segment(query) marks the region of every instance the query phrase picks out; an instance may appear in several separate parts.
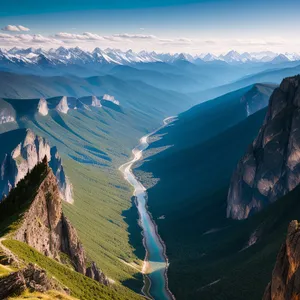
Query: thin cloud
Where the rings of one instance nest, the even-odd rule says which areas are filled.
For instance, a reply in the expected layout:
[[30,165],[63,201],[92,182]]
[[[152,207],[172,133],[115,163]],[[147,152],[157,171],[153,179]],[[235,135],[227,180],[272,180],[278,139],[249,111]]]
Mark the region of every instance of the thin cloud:
[[83,41],[90,40],[94,41],[98,40],[102,40],[104,39],[102,36],[88,32],[86,32],[82,34],[76,34],[64,32],[60,32],[56,34],[55,33],[54,37],[59,39],[66,40],[74,40]]
[[[287,40],[276,36],[263,39],[207,39],[180,37],[171,38],[169,37],[160,37],[148,34],[123,33],[108,35],[101,35],[89,32],[84,32],[79,34],[66,32],[59,32],[53,35],[47,35],[22,33],[18,27],[19,32],[14,28],[10,28],[10,31],[15,30],[15,32],[0,32],[0,47],[27,47],[40,45],[40,47],[47,48],[58,46],[74,47],[79,46],[85,49],[93,50],[95,47],[106,48],[119,48],[123,50],[127,50],[131,48],[135,51],[139,51],[143,50],[152,51],[178,53],[184,52],[198,54],[204,52],[210,52],[215,54],[224,52],[230,49],[234,49],[238,52],[271,50],[274,52],[285,52],[287,47],[290,51],[298,51],[300,43],[291,40]],[[7,25],[11,27],[16,25]]]
[[122,34],[115,34],[112,36],[126,39],[155,39],[158,38],[154,35],[150,35],[136,34],[131,34],[126,33]]
[[4,27],[0,30],[4,31],[15,32],[26,31],[24,32],[30,31],[30,29],[24,26],[20,25],[8,25]]
[[13,34],[0,33],[0,45],[4,45],[25,46],[30,46],[33,44],[41,44],[47,46],[53,44],[58,45],[62,44],[62,41],[49,37],[48,37],[38,34],[30,35],[32,34],[17,34],[11,35]]
[[18,27],[20,31],[27,31],[25,32],[30,31],[30,29],[24,26],[20,25],[16,26]]

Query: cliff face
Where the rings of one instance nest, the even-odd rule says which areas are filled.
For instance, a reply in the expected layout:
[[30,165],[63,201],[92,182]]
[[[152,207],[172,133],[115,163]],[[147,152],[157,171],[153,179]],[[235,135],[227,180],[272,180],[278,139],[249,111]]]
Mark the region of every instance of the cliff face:
[[[85,252],[75,229],[70,222],[65,216],[62,211],[62,206],[60,194],[56,178],[51,169],[47,167],[48,169],[46,177],[41,183],[29,207],[25,212],[22,218],[20,227],[15,231],[14,236],[15,239],[26,243],[45,255],[63,263],[65,258],[60,253],[64,253],[69,256],[75,270],[96,280],[104,284],[108,284],[108,280],[100,270],[96,268],[97,272],[91,273],[87,265],[87,258]],[[101,273],[101,276],[96,275]]]
[[58,104],[57,103],[56,109],[59,113],[60,112],[64,114],[68,114],[67,113],[69,109],[67,98],[65,95],[64,97],[62,97]]
[[13,149],[11,153],[6,153],[0,165],[1,166],[0,181],[0,195],[7,195],[11,189],[16,186],[19,181],[39,162],[46,156],[49,162],[50,166],[53,170],[57,178],[61,197],[68,202],[73,202],[72,195],[72,187],[65,174],[60,157],[55,146],[51,149],[47,141],[43,138],[36,135],[30,130],[27,131],[23,141],[21,140],[19,144]]
[[92,96],[92,104],[91,105],[95,107],[102,107],[100,100],[95,96]]
[[114,96],[108,94],[104,94],[103,96],[103,100],[112,102],[113,103],[116,105],[120,105],[120,102],[117,100],[116,100]]
[[286,241],[282,246],[279,253],[277,257],[276,263],[272,273],[272,278],[265,291],[263,298],[263,300],[300,300],[300,232],[300,224],[296,221],[292,221],[289,226]]
[[38,109],[39,115],[40,113],[43,117],[44,116],[48,115],[48,110],[49,112],[47,102],[44,98],[41,98],[38,104]]
[[65,174],[64,167],[63,168],[61,157],[60,157],[56,147],[54,147],[56,146],[52,147],[50,151],[51,159],[49,163],[49,164],[52,169],[54,174],[55,174],[57,180],[61,198],[70,203],[73,203],[72,188],[72,186]]
[[70,110],[84,109],[85,110],[91,110],[91,107],[100,108],[102,107],[102,101],[109,107],[108,103],[117,105],[118,106],[120,105],[119,101],[112,96],[106,94],[100,99],[95,96],[88,96],[77,98],[73,97],[61,96],[45,99],[45,98],[27,100],[7,99],[0,99],[0,125],[6,123],[14,122],[18,122],[22,117],[27,116],[31,117],[36,113],[41,116],[46,116],[53,111],[56,111],[62,114],[68,114]]
[[239,162],[236,169],[233,174],[229,190],[227,203],[227,216],[236,219],[245,219],[251,214],[261,210],[267,205],[275,201],[296,187],[300,182],[300,87],[300,76],[284,79],[279,87],[273,93],[270,100],[266,117],[257,137],[249,147],[247,152]]
[[0,100],[0,125],[3,124],[13,122],[15,122],[16,118],[16,114],[14,108],[10,104],[5,101],[1,99]]
[[101,108],[102,106],[101,101],[95,96],[85,96],[87,97],[82,97],[77,100],[77,107],[80,108],[87,110],[92,110],[88,107],[93,106],[91,107],[96,107]]

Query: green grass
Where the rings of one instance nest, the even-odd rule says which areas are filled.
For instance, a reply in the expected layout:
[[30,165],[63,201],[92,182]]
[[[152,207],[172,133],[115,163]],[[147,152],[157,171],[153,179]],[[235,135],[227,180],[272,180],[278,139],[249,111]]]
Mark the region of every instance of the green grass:
[[[170,263],[168,274],[170,290],[175,294],[176,299],[227,300],[240,300],[242,295],[245,300],[260,300],[265,288],[271,277],[271,272],[281,243],[283,242],[288,222],[292,219],[291,212],[295,212],[294,216],[300,215],[298,210],[287,204],[283,199],[282,207],[275,205],[266,210],[266,215],[260,214],[248,221],[240,222],[226,219],[226,201],[231,176],[236,164],[256,135],[263,121],[265,111],[261,111],[234,126],[230,126],[226,131],[226,126],[231,123],[232,114],[224,109],[224,114],[216,113],[213,109],[210,113],[215,119],[212,123],[212,127],[208,127],[204,133],[205,123],[200,122],[196,112],[192,119],[184,116],[174,125],[164,130],[167,134],[160,140],[153,143],[150,147],[157,148],[170,144],[175,146],[144,160],[143,164],[135,170],[146,186],[151,186],[148,191],[149,207],[152,214],[158,225],[159,232],[166,245],[167,253]],[[258,228],[262,228],[259,241],[253,246],[241,252],[252,233]],[[149,175],[160,180],[153,186]],[[195,135],[187,135],[190,127]],[[165,219],[157,220],[160,215],[165,215]],[[217,280],[221,280],[214,285],[206,286]],[[297,206],[297,195],[293,205]],[[182,145],[189,145],[185,149]]]
[[107,276],[116,281],[120,282],[139,292],[142,287],[142,275],[135,269],[125,264],[122,260],[129,263],[134,262],[141,265],[145,254],[143,249],[141,231],[137,223],[138,215],[136,209],[132,209],[131,199],[132,195],[132,190],[124,179],[117,168],[128,160],[131,154],[131,150],[136,144],[139,138],[152,128],[150,117],[142,115],[126,114],[103,109],[96,109],[92,112],[84,111],[70,111],[70,115],[61,115],[60,117],[55,113],[46,117],[36,116],[36,120],[24,122],[23,126],[32,128],[36,133],[46,137],[52,145],[56,145],[62,157],[67,176],[69,177],[74,189],[74,205],[63,203],[63,210],[76,228],[81,240],[90,259],[95,261]]
[[55,299],[60,300],[74,300],[78,299],[56,291],[48,291],[44,293],[36,292],[31,292],[27,290],[20,295],[15,297],[9,297],[8,300],[12,299],[13,300],[21,300],[25,299],[38,300],[51,300]]
[[8,266],[2,265],[0,263],[0,277],[3,277],[9,275],[12,271],[13,273],[14,269]]
[[[132,149],[138,142],[139,138],[155,128],[168,113],[176,111],[172,103],[160,101],[153,95],[149,94],[149,101],[142,98],[141,102],[133,106],[127,104],[122,107],[123,113],[108,108],[92,109],[92,111],[70,110],[67,115],[59,114],[52,110],[48,116],[43,117],[37,114],[29,118],[24,117],[19,123],[20,127],[30,128],[36,133],[47,138],[51,145],[57,146],[59,152],[62,157],[67,176],[69,177],[74,189],[74,205],[64,203],[63,210],[77,230],[86,251],[90,259],[95,261],[101,270],[110,278],[131,288],[136,291],[140,291],[143,285],[142,274],[128,264],[133,262],[141,266],[145,253],[142,243],[141,231],[137,223],[138,217],[136,207],[132,208],[132,190],[119,172],[118,167],[129,159]],[[123,92],[128,102],[133,101],[129,90]],[[170,102],[174,101],[173,97],[169,97]],[[124,261],[130,263],[125,265]],[[179,100],[180,105],[184,105]],[[157,105],[153,104],[157,101]]]
[[48,275],[53,277],[63,285],[68,287],[71,291],[71,295],[80,299],[92,300],[107,299],[123,300],[127,299],[129,300],[142,299],[142,297],[119,285],[116,285],[111,287],[107,287],[77,272],[71,270],[67,267],[45,256],[26,244],[15,240],[2,240],[3,245],[9,249],[22,260],[28,263],[34,263],[47,271]]

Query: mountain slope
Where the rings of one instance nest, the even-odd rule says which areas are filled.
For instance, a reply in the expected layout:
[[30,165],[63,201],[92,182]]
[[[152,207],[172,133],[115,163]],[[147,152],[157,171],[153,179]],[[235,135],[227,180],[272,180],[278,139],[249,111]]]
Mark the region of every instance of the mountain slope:
[[300,76],[284,79],[279,88],[277,88],[271,96],[268,111],[264,123],[258,135],[244,156],[240,161],[232,177],[228,197],[227,216],[237,219],[243,219],[272,203],[293,189],[300,183],[299,174],[299,159],[298,155],[299,143],[298,139],[299,123],[299,107],[300,91],[298,87],[300,83]]
[[[118,287],[104,287],[108,284],[108,280],[102,272],[91,262],[91,266],[87,266],[88,260],[85,252],[78,238],[76,231],[69,221],[62,212],[62,207],[56,179],[45,158],[42,162],[36,165],[32,170],[0,204],[1,222],[1,232],[6,232],[5,240],[1,240],[4,246],[1,245],[1,250],[8,254],[6,247],[17,255],[12,259],[17,267],[20,268],[21,264],[36,263],[50,273],[55,272],[62,272],[65,268],[64,275],[60,274],[56,279],[69,288],[71,292],[75,296],[80,296],[81,299],[112,299],[109,297],[115,297],[118,299],[138,299],[139,296],[122,288],[118,291]],[[84,279],[85,276],[72,276],[76,281],[81,280],[86,281],[85,285],[80,288],[85,292],[85,296],[78,294],[80,286],[73,286],[69,273],[75,271],[84,275],[93,277],[95,283]],[[26,244],[33,247],[40,252],[34,251],[29,255],[30,248]],[[67,264],[67,268],[51,260],[51,258],[63,264]],[[93,285],[93,291],[88,291]],[[56,271],[52,270],[56,265]],[[47,286],[43,287],[47,290]]]
[[198,102],[207,100],[212,98],[217,97],[223,94],[228,93],[252,84],[259,83],[269,83],[278,84],[286,77],[294,76],[300,73],[300,67],[298,64],[295,66],[286,67],[280,68],[280,67],[273,69],[266,70],[256,73],[244,77],[231,83],[220,86],[210,89],[189,94],[192,99],[197,99]]
[[[226,218],[226,196],[232,170],[240,155],[251,141],[259,129],[263,121],[266,109],[259,110],[248,117],[247,110],[247,104],[254,104],[256,99],[264,103],[264,97],[257,97],[257,91],[264,91],[256,86],[251,86],[199,105],[182,114],[172,123],[150,138],[150,147],[146,151],[141,165],[136,165],[134,172],[148,189],[148,203],[150,211],[157,223],[159,232],[166,245],[170,266],[168,272],[170,290],[174,293],[177,299],[233,299],[239,299],[241,290],[235,288],[233,292],[226,286],[232,286],[237,279],[236,275],[236,269],[245,267],[241,260],[234,262],[234,255],[246,245],[255,228],[239,227]],[[254,299],[264,288],[267,278],[266,276],[258,291],[251,291],[251,285],[247,284],[248,299]],[[249,280],[250,276],[257,276],[253,269],[244,280]],[[266,86],[269,94],[273,91],[272,87]],[[271,269],[271,264],[267,264],[267,270]],[[251,257],[247,252],[247,260]],[[253,108],[260,108],[255,104]]]
[[269,98],[276,86],[267,84],[257,84],[248,86],[197,105],[185,112],[180,114],[176,121],[174,122],[174,126],[170,126],[165,129],[160,130],[159,134],[163,135],[163,139],[159,139],[152,144],[154,148],[167,145],[175,145],[175,147],[170,147],[167,152],[160,153],[163,155],[166,153],[189,147],[209,139],[219,134],[223,131],[245,119],[251,114],[262,108],[267,106]]
[[[93,106],[92,97],[83,99],[67,97],[68,110],[66,114],[56,110],[57,105],[63,97],[45,99],[49,110],[47,115],[40,114],[37,110],[39,99],[4,99],[16,109],[16,125],[20,128],[29,128],[38,135],[47,139],[51,145],[55,145],[62,159],[64,168],[73,186],[74,196],[74,204],[63,203],[64,212],[77,230],[80,238],[89,256],[93,257],[96,262],[107,276],[116,282],[121,283],[139,292],[142,285],[142,276],[140,272],[145,254],[137,221],[138,215],[131,202],[132,193],[117,168],[129,159],[131,151],[141,136],[154,129],[162,118],[173,109],[169,104],[176,93],[165,93],[160,97],[160,90],[152,89],[153,94],[149,94],[148,99],[154,101],[144,104],[134,103],[134,98],[129,93],[127,105],[124,98],[116,96],[116,92],[109,94],[121,101],[119,106],[107,100],[103,101],[103,96],[99,98],[103,106]],[[5,139],[14,144],[11,149],[22,140],[13,137]],[[80,107],[74,108],[74,100],[86,102]],[[124,90],[122,95],[126,95],[127,91],[126,86],[120,85],[120,89]],[[2,125],[1,129],[5,131],[8,124]],[[161,99],[167,94],[170,98]],[[151,105],[152,111],[147,111]],[[95,79],[95,86],[99,82]],[[180,105],[186,105],[183,101]],[[113,84],[112,89],[116,88]]]
[[276,263],[272,275],[272,279],[267,287],[264,295],[262,300],[280,299],[284,299],[297,300],[299,297],[299,263],[300,258],[299,257],[299,223],[294,220],[289,224],[288,231],[285,243],[283,244],[277,257]]
[[100,97],[105,94],[111,95],[120,101],[122,107],[126,107],[140,112],[149,114],[159,122],[170,113],[175,114],[191,106],[193,102],[190,98],[183,94],[173,91],[156,88],[141,81],[131,81],[117,78],[110,75],[85,78],[71,77],[44,77],[28,75],[20,75],[9,73],[0,73],[0,96],[13,105],[18,105],[20,111],[23,109],[21,102],[17,102],[16,99],[21,100],[27,100],[32,99],[32,101],[27,103],[37,107],[35,101],[39,101],[40,98],[60,97],[65,96],[78,98],[95,95]]
[[60,195],[62,199],[71,203],[72,203],[72,187],[65,173],[64,168],[62,165],[61,159],[55,147],[51,147],[45,139],[37,136],[30,130],[20,129],[16,130],[13,130],[0,135],[0,142],[2,146],[0,152],[0,163],[1,167],[0,186],[1,199],[3,195],[7,196],[11,188],[15,187],[22,178],[39,162],[46,156],[55,175],[58,181]]

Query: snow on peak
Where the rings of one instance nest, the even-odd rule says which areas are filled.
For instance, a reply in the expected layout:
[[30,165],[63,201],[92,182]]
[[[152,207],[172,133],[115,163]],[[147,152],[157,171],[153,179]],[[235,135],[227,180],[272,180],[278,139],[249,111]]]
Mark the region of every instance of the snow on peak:
[[199,61],[200,59],[204,62],[220,61],[221,60],[230,63],[263,62],[272,62],[281,63],[300,60],[300,54],[296,53],[275,53],[270,51],[254,52],[246,52],[242,53],[232,50],[225,54],[219,55],[208,53],[193,55],[186,53],[174,53],[176,54],[151,52],[145,50],[138,52],[131,50],[123,51],[119,49],[102,49],[98,47],[91,51],[82,50],[78,47],[72,48],[61,47],[55,49],[53,48],[47,50],[43,49],[27,48],[24,49],[15,47],[8,50],[0,49],[0,60],[4,60],[15,63],[32,64],[51,64],[55,65],[60,64],[92,64],[96,63],[103,64],[113,64],[126,65],[140,63],[163,62],[172,63],[179,60],[185,60],[191,62]]

